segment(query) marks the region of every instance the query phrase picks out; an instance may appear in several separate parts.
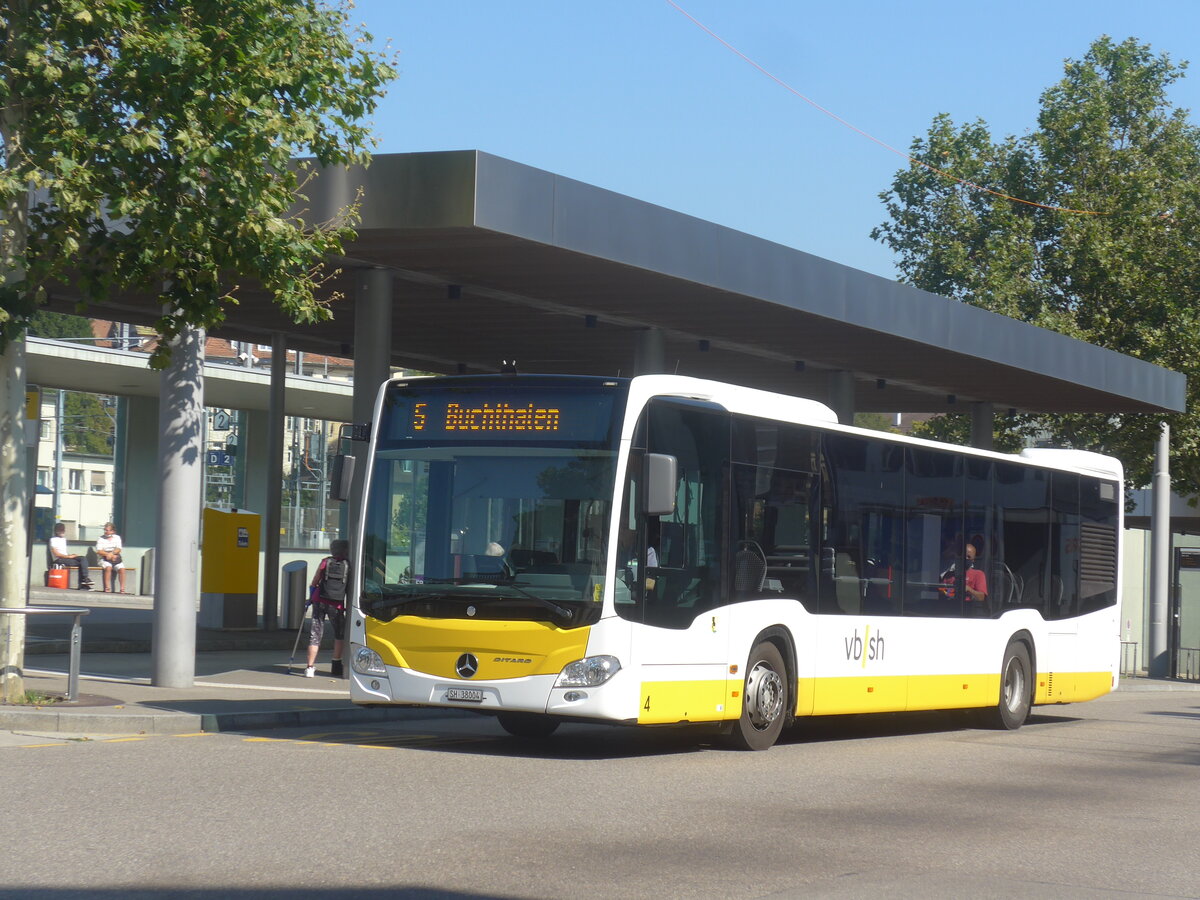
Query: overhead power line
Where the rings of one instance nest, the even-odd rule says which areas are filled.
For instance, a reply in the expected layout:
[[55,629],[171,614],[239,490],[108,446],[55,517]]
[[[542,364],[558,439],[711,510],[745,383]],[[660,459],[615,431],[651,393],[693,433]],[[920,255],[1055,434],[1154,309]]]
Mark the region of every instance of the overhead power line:
[[664,0],[706,33],[744,61],[788,91],[835,121],[893,153],[940,176],[968,188],[989,194],[1001,199],[1050,211],[1083,215],[1100,216],[1108,214],[1098,211],[1077,209],[1032,201],[1013,196],[961,178],[918,159],[886,143],[822,106],[789,84],[716,33],[673,0]]

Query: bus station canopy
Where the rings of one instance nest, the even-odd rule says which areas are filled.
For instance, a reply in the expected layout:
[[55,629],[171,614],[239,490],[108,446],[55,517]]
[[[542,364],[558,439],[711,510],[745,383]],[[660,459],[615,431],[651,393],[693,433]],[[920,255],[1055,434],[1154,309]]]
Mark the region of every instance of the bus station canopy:
[[[308,221],[329,221],[361,194],[361,222],[329,287],[345,296],[333,303],[333,322],[299,327],[283,317],[265,296],[247,295],[230,313],[220,337],[266,343],[282,331],[290,348],[353,357],[355,269],[382,268],[393,271],[392,364],[434,373],[499,372],[511,360],[521,372],[633,375],[638,341],[650,328],[661,334],[665,372],[691,374],[825,401],[833,372],[853,373],[857,411],[949,412],[975,401],[1031,412],[1165,412],[1185,409],[1185,376],[1142,361],[715,224],[479,151],[377,155],[368,168],[324,170],[307,189],[302,213]],[[153,304],[126,297],[91,312],[121,321],[150,322],[156,313]]]

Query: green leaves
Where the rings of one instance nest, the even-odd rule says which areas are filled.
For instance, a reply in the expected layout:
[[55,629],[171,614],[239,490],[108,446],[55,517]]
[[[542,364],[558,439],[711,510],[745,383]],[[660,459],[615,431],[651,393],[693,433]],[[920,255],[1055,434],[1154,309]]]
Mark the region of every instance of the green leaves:
[[[926,137],[913,141],[914,158],[997,194],[972,189],[919,165],[899,171],[883,197],[889,218],[871,233],[897,252],[901,277],[917,286],[1065,333],[1188,374],[1190,398],[1200,391],[1200,227],[1200,131],[1168,100],[1167,89],[1187,68],[1131,39],[1118,43],[1101,36],[1081,60],[1066,62],[1064,78],[1042,94],[1037,127],[1022,136],[994,140],[982,120],[958,127],[946,116],[936,117]],[[1148,484],[1159,416],[1074,416],[1039,416],[1003,425],[1003,432],[1016,437],[1049,431],[1059,443],[1112,453],[1124,459],[1131,484]],[[1200,420],[1190,413],[1171,418],[1175,472],[1185,490],[1200,491]]]
[[[374,140],[362,119],[371,114],[394,72],[388,60],[366,49],[358,33],[348,32],[346,6],[314,0],[43,0],[9,4],[0,31],[0,94],[8,99],[0,114],[0,256],[10,270],[25,272],[0,295],[0,346],[25,326],[44,284],[72,276],[87,302],[121,291],[150,292],[179,313],[160,320],[163,338],[172,338],[184,323],[210,327],[221,321],[226,306],[237,301],[235,284],[252,282],[267,289],[298,322],[329,318],[328,300],[318,298],[321,259],[339,253],[356,213],[349,209],[341,222],[315,226],[289,216],[298,185],[288,161],[296,155],[312,156],[323,166],[364,162]],[[165,363],[165,340],[153,364]]]

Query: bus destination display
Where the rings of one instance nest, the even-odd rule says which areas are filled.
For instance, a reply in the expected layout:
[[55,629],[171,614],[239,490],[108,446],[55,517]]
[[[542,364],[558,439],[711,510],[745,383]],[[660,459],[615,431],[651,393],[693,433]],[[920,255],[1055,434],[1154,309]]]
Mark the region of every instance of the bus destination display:
[[506,401],[497,401],[474,406],[451,402],[439,407],[441,413],[433,413],[441,419],[430,424],[430,405],[427,401],[414,403],[412,419],[412,430],[416,433],[423,432],[429,426],[447,432],[473,431],[478,432],[558,432],[560,425],[561,411],[557,407],[539,406],[531,402],[522,406],[515,406]]
[[568,389],[509,390],[505,391],[402,389],[394,393],[386,411],[385,440],[427,440],[436,442],[541,441],[608,445],[612,424],[614,393],[608,390]]

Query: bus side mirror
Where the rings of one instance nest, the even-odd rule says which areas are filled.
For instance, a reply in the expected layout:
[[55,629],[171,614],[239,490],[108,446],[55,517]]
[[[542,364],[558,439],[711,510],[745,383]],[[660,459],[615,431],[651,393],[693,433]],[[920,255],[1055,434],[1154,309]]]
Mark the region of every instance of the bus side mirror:
[[673,455],[650,453],[645,456],[644,478],[645,490],[645,514],[649,516],[669,516],[674,514],[675,508],[677,477],[677,459]]
[[355,467],[355,457],[351,455],[339,454],[332,458],[329,485],[329,500],[346,502],[350,496]]

